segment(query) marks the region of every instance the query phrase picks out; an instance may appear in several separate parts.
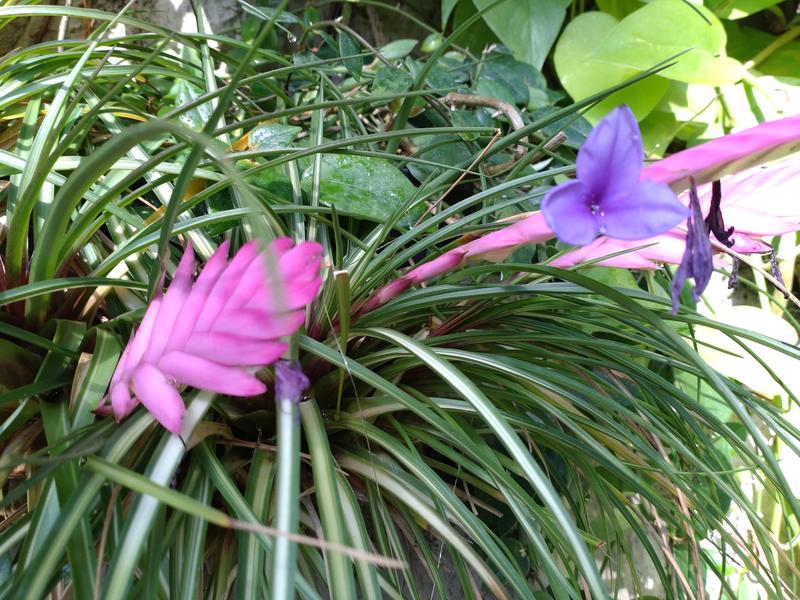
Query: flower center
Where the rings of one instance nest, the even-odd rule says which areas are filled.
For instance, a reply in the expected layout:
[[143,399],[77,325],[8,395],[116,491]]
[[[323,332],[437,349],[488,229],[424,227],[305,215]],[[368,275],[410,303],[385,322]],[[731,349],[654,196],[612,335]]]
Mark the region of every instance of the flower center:
[[599,202],[594,194],[592,194],[589,199],[588,204],[591,214],[594,215],[605,216],[604,212],[601,209]]

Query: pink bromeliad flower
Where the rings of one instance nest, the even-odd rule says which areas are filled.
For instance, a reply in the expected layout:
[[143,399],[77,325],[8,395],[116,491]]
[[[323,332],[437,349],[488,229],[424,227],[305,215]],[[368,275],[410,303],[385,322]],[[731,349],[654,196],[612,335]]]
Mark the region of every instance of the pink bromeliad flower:
[[[740,253],[765,253],[771,248],[756,237],[800,231],[800,210],[797,195],[800,161],[797,154],[766,165],[761,164],[800,151],[800,115],[770,122],[705,143],[675,154],[642,168],[638,129],[625,109],[617,109],[601,121],[578,155],[578,178],[552,189],[543,203],[543,211],[521,215],[517,222],[455,248],[415,268],[380,289],[358,309],[359,315],[371,311],[413,286],[477,260],[500,261],[520,246],[563,237],[565,242],[582,244],[553,261],[553,266],[570,267],[583,262],[600,260],[599,265],[629,268],[656,268],[661,263],[681,264],[687,247],[687,226],[679,222],[690,213],[683,208],[690,205],[688,189],[695,180],[703,217],[710,212],[713,181],[721,180],[721,207],[726,223],[735,229],[725,245]],[[642,181],[665,187],[638,189],[634,171]],[[666,185],[680,197],[672,202],[663,192]],[[685,273],[689,276],[701,275],[708,263]]]
[[148,306],[140,326],[123,352],[110,383],[110,391],[98,411],[113,413],[118,420],[126,417],[141,402],[160,424],[173,433],[180,432],[185,406],[177,386],[184,385],[232,396],[252,396],[266,392],[266,386],[253,374],[257,369],[276,362],[288,346],[278,339],[296,331],[304,321],[304,308],[316,295],[321,284],[319,275],[322,247],[313,241],[296,245],[288,238],[279,238],[269,243],[264,253],[256,241],[244,245],[229,263],[227,259],[228,243],[220,245],[193,284],[194,256],[190,245],[185,252],[166,293],[157,295]]

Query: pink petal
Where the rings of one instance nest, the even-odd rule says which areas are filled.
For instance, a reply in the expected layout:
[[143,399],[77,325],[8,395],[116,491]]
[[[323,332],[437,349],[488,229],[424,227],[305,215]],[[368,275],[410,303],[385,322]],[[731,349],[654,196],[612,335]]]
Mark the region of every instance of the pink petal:
[[730,249],[742,254],[766,254],[772,252],[772,247],[764,242],[741,232],[735,231],[732,237],[734,244]]
[[[735,231],[760,236],[770,236],[779,235],[800,229],[800,204],[797,200],[797,180],[800,175],[800,157],[792,156],[776,162],[751,168],[726,178],[722,180],[722,201],[721,206],[726,225],[735,227]],[[705,213],[710,206],[711,184],[704,184],[698,188],[699,199]],[[688,194],[684,192],[679,199],[688,206]]]
[[159,368],[168,376],[180,383],[197,388],[234,396],[252,396],[266,392],[265,384],[252,375],[239,368],[221,365],[213,361],[183,352],[173,351],[164,355],[159,362]]
[[305,242],[297,245],[282,256],[278,264],[281,277],[286,280],[302,279],[306,281],[310,281],[317,278],[321,261],[323,250],[322,246],[316,242]]
[[402,279],[406,279],[413,284],[418,284],[434,277],[451,271],[460,266],[466,262],[468,243],[465,246],[457,247],[432,260],[421,265],[413,269],[404,275]]
[[147,363],[142,363],[134,371],[132,375],[132,387],[138,399],[161,425],[174,434],[179,433],[185,409],[184,403],[179,393],[169,382],[166,376],[158,369]]
[[[242,272],[238,274],[233,286],[224,305],[222,310],[245,305],[257,291],[263,292],[267,287],[266,283],[271,269],[277,272],[277,262],[291,247],[293,241],[285,236],[272,241],[268,245],[268,249],[261,253],[260,257],[253,259]],[[267,261],[272,261],[271,266]]]
[[376,291],[373,295],[367,302],[357,309],[357,313],[361,314],[369,312],[391,300],[399,295],[414,285],[414,281],[408,277],[404,276],[393,281]]
[[292,239],[286,236],[283,236],[270,241],[267,246],[264,252],[271,253],[272,260],[278,262],[282,256],[294,246],[294,243]]
[[255,340],[251,337],[238,336],[233,334],[214,332],[195,332],[190,336],[187,346],[188,351],[193,355],[211,360],[224,365],[265,366],[274,362],[284,353],[288,346],[284,343]]
[[174,324],[171,337],[165,350],[169,350],[183,348],[191,332],[195,327],[197,319],[205,304],[207,296],[227,266],[227,255],[229,244],[226,240],[216,250],[200,273]]
[[735,172],[787,155],[800,149],[800,115],[775,121],[763,123],[750,129],[722,137],[672,155],[648,166],[642,171],[642,178],[668,183],[675,191],[680,191],[688,188],[690,175],[700,184],[720,179],[727,174]]
[[262,311],[251,309],[235,309],[221,314],[214,325],[212,331],[220,333],[230,333],[246,337],[261,339],[273,339],[294,333],[303,323],[306,318],[302,310],[289,313],[275,314],[269,311]]
[[129,391],[127,382],[121,382],[113,385],[110,390],[111,402],[111,406],[114,414],[117,420],[121,420],[130,414],[138,404],[137,400],[132,398]]
[[505,259],[509,255],[518,247],[527,244],[540,243],[551,239],[556,235],[548,225],[542,212],[535,212],[524,219],[505,228],[485,235],[467,244],[467,255],[470,260],[479,259],[495,262]]
[[95,409],[94,413],[101,416],[109,416],[113,414],[113,410],[111,406],[107,404],[105,398],[103,402]]
[[640,241],[636,243],[624,242],[603,237],[600,237],[591,244],[574,249],[552,260],[549,264],[561,268],[567,268],[592,261],[594,265],[599,266],[644,269],[653,269],[658,268],[658,264],[644,257],[640,251],[627,252],[610,258],[603,258],[624,250],[628,247],[632,248],[648,243],[648,241]]
[[211,290],[207,293],[204,304],[195,324],[197,330],[208,330],[226,305],[228,300],[240,282],[240,278],[252,262],[259,259],[259,250],[257,240],[244,245],[237,253],[217,280]]
[[266,266],[263,260],[256,259],[251,262],[246,271],[242,273],[229,295],[221,310],[228,310],[239,307],[245,306],[252,297],[257,293],[264,297],[266,286]]
[[126,366],[130,352],[131,343],[130,341],[125,347],[121,355],[111,379],[110,384],[111,388],[115,384],[122,380],[126,370]]
[[637,246],[645,244],[651,244],[639,251],[644,258],[660,263],[665,263],[680,264],[685,249],[686,239],[686,232],[675,228],[667,233],[651,238],[637,242],[630,242],[629,246]]
[[163,300],[157,316],[150,342],[143,358],[146,362],[154,363],[164,350],[171,336],[177,318],[185,303],[192,288],[192,277],[194,269],[194,253],[190,242],[185,251]]
[[122,379],[127,379],[141,360],[150,343],[159,310],[164,296],[157,296],[151,300],[138,330],[133,334],[132,338],[129,342],[130,349],[126,358],[125,369],[121,375]]
[[394,298],[412,286],[454,270],[468,261],[477,260],[499,261],[504,259],[517,248],[525,244],[539,243],[554,237],[554,232],[547,224],[541,212],[535,212],[523,220],[497,231],[486,234],[475,240],[453,249],[438,257],[415,268],[378,290],[366,304],[358,310],[360,315],[372,310]]
[[[261,275],[264,283],[262,287],[253,289],[252,295],[247,302],[247,306],[254,308],[260,307],[278,311],[292,310],[303,307],[315,298],[321,284],[319,273],[322,255],[322,246],[315,242],[304,242],[296,246],[281,256],[277,265],[271,265],[266,261],[275,260],[266,253]],[[273,276],[277,274],[280,279],[276,282]]]

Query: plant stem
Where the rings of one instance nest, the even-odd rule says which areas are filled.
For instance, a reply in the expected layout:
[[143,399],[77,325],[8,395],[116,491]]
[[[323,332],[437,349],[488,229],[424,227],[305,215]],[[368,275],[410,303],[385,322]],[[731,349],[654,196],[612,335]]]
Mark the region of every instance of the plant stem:
[[759,52],[749,61],[745,63],[745,69],[749,70],[763,62],[776,51],[793,40],[800,35],[800,24],[792,27],[776,38],[769,44]]
[[[274,528],[278,531],[293,534],[297,532],[299,523],[299,487],[300,441],[299,416],[297,404],[289,399],[276,398],[277,412],[277,462]],[[271,569],[270,598],[274,600],[290,599],[294,597],[295,568],[296,556],[296,542],[286,536],[279,536],[275,538]]]
[[[125,598],[133,580],[133,575],[144,547],[147,536],[155,521],[161,502],[153,496],[141,495],[135,504],[129,517],[114,561],[110,568],[106,586],[102,598]],[[202,391],[198,393],[187,408],[184,418],[181,436],[168,435],[162,443],[146,476],[154,483],[165,487],[170,483],[179,464],[187,451],[184,439],[188,440],[195,428],[207,411],[215,397],[214,393]]]

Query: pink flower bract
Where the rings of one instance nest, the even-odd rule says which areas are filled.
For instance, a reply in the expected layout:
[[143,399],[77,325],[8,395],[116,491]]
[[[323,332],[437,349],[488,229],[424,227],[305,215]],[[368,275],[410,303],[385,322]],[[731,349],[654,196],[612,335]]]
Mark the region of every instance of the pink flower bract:
[[108,405],[117,419],[125,418],[140,401],[161,425],[174,434],[180,431],[185,405],[177,389],[178,384],[234,396],[251,396],[266,392],[266,387],[252,372],[276,361],[287,348],[279,339],[296,331],[304,321],[304,308],[316,295],[321,284],[319,273],[322,249],[316,242],[306,242],[296,245],[288,238],[279,238],[269,243],[265,252],[261,252],[256,241],[244,245],[231,260],[227,261],[228,243],[223,243],[209,260],[193,285],[194,256],[190,245],[185,252],[166,293],[155,297],[148,307],[139,328],[131,338],[120,359],[111,381],[109,393],[99,410],[108,412]]

